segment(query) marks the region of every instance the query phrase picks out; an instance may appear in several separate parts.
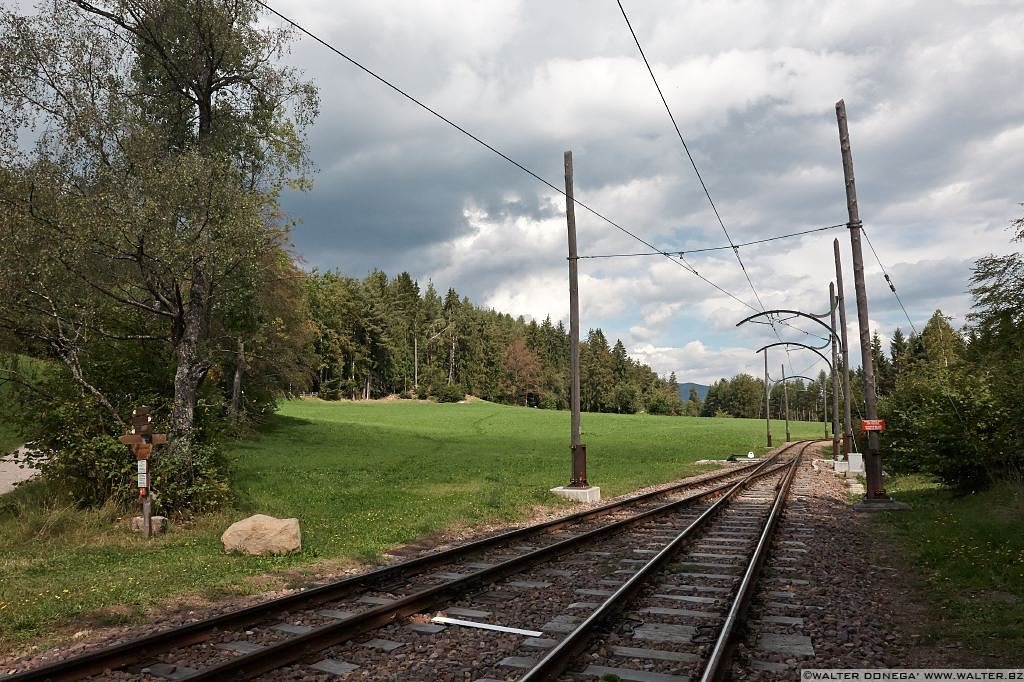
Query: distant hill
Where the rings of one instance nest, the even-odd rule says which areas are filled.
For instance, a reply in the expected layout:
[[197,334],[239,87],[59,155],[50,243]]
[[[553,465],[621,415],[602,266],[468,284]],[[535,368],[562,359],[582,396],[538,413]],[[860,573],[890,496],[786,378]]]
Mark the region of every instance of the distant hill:
[[709,386],[688,382],[679,384],[680,397],[684,402],[688,400],[691,387],[696,389],[699,397],[702,402],[704,400],[709,390]]

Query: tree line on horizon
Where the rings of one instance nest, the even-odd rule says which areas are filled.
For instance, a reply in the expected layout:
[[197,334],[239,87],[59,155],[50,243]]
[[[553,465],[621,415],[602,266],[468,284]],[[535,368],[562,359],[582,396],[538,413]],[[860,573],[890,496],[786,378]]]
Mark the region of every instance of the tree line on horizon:
[[[336,272],[312,272],[305,278],[313,339],[312,350],[315,367],[308,386],[323,399],[369,399],[397,395],[407,398],[432,398],[444,401],[462,400],[467,394],[498,403],[554,409],[568,409],[570,339],[562,322],[553,323],[550,316],[539,322],[479,307],[450,287],[442,298],[430,281],[424,291],[406,271],[392,278],[376,269],[362,280]],[[621,339],[610,345],[601,328],[591,329],[580,343],[581,403],[582,411],[679,415],[684,411],[675,374],[661,378],[648,366],[629,357]]]

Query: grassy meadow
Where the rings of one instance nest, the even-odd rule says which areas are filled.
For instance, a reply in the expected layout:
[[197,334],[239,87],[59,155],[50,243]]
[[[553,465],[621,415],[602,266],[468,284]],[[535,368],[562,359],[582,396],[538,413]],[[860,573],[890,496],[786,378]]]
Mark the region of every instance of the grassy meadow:
[[993,669],[1024,664],[1024,566],[1024,481],[1005,481],[984,492],[957,496],[923,476],[901,476],[887,483],[887,491],[900,501],[910,503],[912,510],[878,515],[874,522],[901,550],[900,555],[905,567],[920,577],[929,617],[921,625],[926,644],[962,648],[988,661]]
[[[480,401],[457,405],[396,401],[331,403],[312,400],[287,402],[257,436],[234,445],[236,508],[179,526],[148,543],[128,531],[127,522],[114,507],[85,512],[53,504],[43,484],[25,485],[0,500],[0,651],[23,649],[29,642],[44,643],[57,633],[138,620],[154,609],[302,583],[320,571],[376,558],[387,549],[431,533],[486,522],[519,520],[538,506],[570,506],[547,491],[569,479],[568,413],[496,405]],[[764,444],[764,421],[753,420],[584,414],[582,419],[590,480],[606,497],[698,472],[695,460],[756,451]],[[292,556],[259,558],[223,554],[218,535],[232,522],[256,512],[300,519],[304,550]],[[821,423],[792,423],[793,438],[820,438]],[[781,423],[772,425],[776,438],[785,431]]]
[[[549,488],[567,483],[570,476],[568,413],[502,406],[480,401],[456,405],[407,402],[334,403],[307,401],[288,403],[260,438],[237,446],[239,509],[282,516],[301,515],[304,537],[312,549],[329,556],[371,556],[394,545],[451,525],[515,519],[535,505],[567,504],[549,493]],[[588,477],[591,484],[601,486],[603,497],[615,496],[643,486],[696,473],[695,460],[757,450],[764,442],[764,421],[639,415],[583,414],[583,440],[588,449]],[[802,424],[796,429],[804,437],[818,437],[820,425]]]
[[0,414],[0,456],[10,452],[21,445],[21,439],[17,432],[10,423],[5,421]]
[[22,439],[12,423],[13,421],[7,413],[8,408],[5,400],[6,396],[10,389],[10,385],[6,383],[0,383],[0,457],[8,453],[17,447],[22,444]]
[[2,375],[5,380],[0,382],[0,456],[5,455],[24,443],[24,439],[14,426],[11,412],[15,409],[10,398],[15,385],[7,381],[6,371],[12,371],[31,381],[39,381],[48,370],[48,366],[45,362],[19,355],[0,355],[0,369],[6,370]]

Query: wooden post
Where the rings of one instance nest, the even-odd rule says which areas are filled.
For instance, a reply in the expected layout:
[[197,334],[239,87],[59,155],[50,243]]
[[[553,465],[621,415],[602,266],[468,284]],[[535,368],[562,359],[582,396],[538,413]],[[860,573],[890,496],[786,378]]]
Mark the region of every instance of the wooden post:
[[832,331],[830,335],[832,360],[832,399],[833,461],[840,461],[840,439],[838,425],[839,397],[838,374],[838,358],[836,328],[836,314],[837,300],[834,283],[830,283],[829,291],[830,299],[830,319]]
[[151,501],[150,486],[151,474],[148,459],[155,445],[167,443],[167,434],[153,434],[152,419],[148,406],[142,405],[133,411],[133,426],[130,434],[120,437],[120,442],[130,446],[137,460],[138,474],[138,486],[142,506],[143,536],[148,539],[152,533],[151,520]]
[[766,420],[767,442],[767,447],[772,448],[772,438],[770,418],[770,396],[768,370],[767,357],[767,350],[764,350],[764,374],[765,396],[765,410]]
[[570,297],[570,367],[571,389],[570,395],[572,474],[568,487],[575,488],[588,488],[586,469],[586,446],[581,443],[580,411],[579,322],[578,265],[576,231],[573,191],[572,151],[566,151],[564,155],[566,207],[568,238],[569,293]]
[[781,365],[781,366],[784,395],[784,406],[785,428],[786,443],[791,442],[791,438],[789,421],[788,402],[788,388],[786,384],[786,378],[784,364]]
[[821,389],[822,393],[823,405],[823,422],[824,438],[828,438],[828,420],[827,397],[826,388],[823,382]]
[[[861,224],[857,199],[851,149],[844,100],[836,102],[836,110],[844,172],[853,260],[854,278],[858,317],[867,419],[877,421],[877,398],[874,388],[874,371],[872,359],[869,319],[861,242]],[[879,436],[877,431],[867,431],[868,448],[864,458],[867,484],[866,500],[889,500],[883,488]]]
[[840,322],[842,369],[842,381],[844,405],[843,450],[845,459],[852,451],[852,397],[849,364],[849,353],[847,323],[844,288],[840,253],[839,240],[835,239],[833,243],[837,281],[837,299]]

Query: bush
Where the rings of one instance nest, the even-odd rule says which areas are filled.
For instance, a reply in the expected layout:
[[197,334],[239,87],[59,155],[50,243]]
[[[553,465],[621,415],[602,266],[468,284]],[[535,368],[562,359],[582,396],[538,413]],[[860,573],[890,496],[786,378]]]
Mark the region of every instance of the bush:
[[[71,381],[65,369],[56,366],[38,383],[38,390],[19,395],[18,413],[21,429],[31,441],[35,452],[29,455],[28,463],[40,469],[48,484],[73,506],[95,508],[110,504],[122,507],[138,499],[136,460],[129,449],[116,437],[126,429]],[[230,498],[228,462],[218,447],[200,441],[222,437],[227,428],[217,396],[203,391],[197,410],[197,438],[190,447],[183,443],[157,446],[153,451],[151,469],[155,511],[177,516],[206,512],[223,506]],[[125,405],[120,411],[129,420],[132,405],[145,404],[151,406],[156,433],[166,430],[162,420],[170,408],[154,393],[119,396]]]
[[993,396],[988,375],[983,372],[972,372],[969,365],[961,364],[947,368],[922,364],[917,370],[900,378],[891,394],[881,401],[882,414],[886,419],[886,430],[882,435],[883,461],[885,466],[898,473],[926,473],[936,477],[945,484],[961,492],[968,492],[986,488],[996,479],[1021,466],[1020,453],[1013,453],[1002,447],[998,433],[1007,416],[1006,404]]
[[464,399],[466,394],[461,386],[457,384],[451,385],[442,385],[434,389],[433,394],[437,401],[441,403],[455,403]]
[[102,435],[84,439],[76,445],[58,449],[46,448],[30,458],[30,462],[42,471],[43,476],[65,492],[77,505],[91,507],[101,506],[109,500],[117,504],[125,504],[137,496],[136,479],[137,465],[128,448],[110,436]]
[[151,482],[155,512],[170,516],[186,516],[192,513],[199,514],[217,510],[226,506],[231,501],[230,470],[229,462],[221,447],[207,444],[187,447],[170,447],[162,452],[155,451],[151,464]]
[[559,409],[559,403],[558,399],[554,394],[547,392],[541,392],[540,399],[538,405],[540,409],[551,410],[555,410]]

